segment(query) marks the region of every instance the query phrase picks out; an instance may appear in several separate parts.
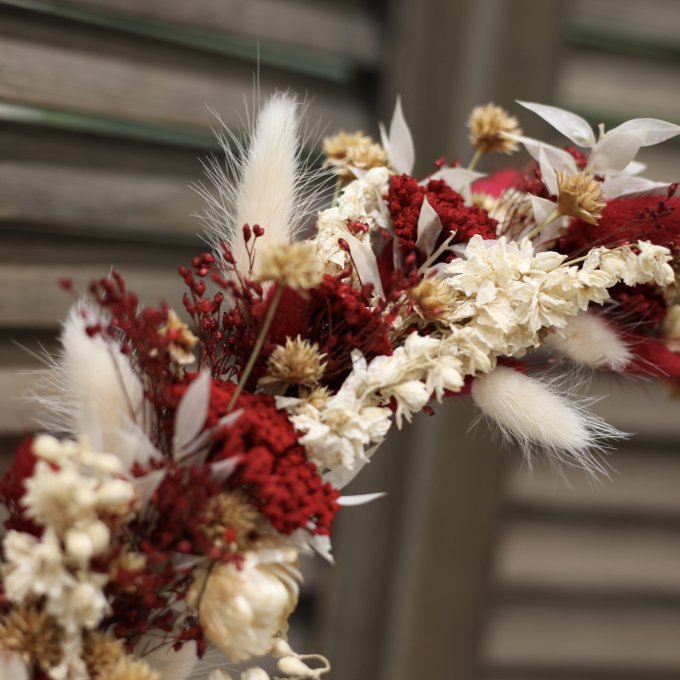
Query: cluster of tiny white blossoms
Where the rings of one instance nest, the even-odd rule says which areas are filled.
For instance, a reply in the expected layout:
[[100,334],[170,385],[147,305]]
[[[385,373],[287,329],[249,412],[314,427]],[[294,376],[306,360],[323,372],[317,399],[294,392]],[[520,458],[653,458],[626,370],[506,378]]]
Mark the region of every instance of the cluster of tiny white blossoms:
[[91,560],[106,553],[110,546],[110,518],[124,519],[131,509],[134,501],[134,489],[130,483],[120,478],[122,467],[119,459],[112,455],[93,451],[86,441],[60,441],[44,434],[34,441],[32,450],[38,458],[33,475],[25,481],[26,492],[21,501],[29,518],[44,530],[39,538],[25,532],[10,530],[3,540],[4,564],[4,588],[7,599],[17,605],[44,597],[46,612],[54,617],[62,630],[61,647],[61,661],[48,672],[53,680],[77,680],[89,677],[82,656],[82,631],[95,630],[110,609],[103,590],[109,576],[91,569]]
[[580,267],[567,262],[567,256],[550,251],[536,253],[530,240],[509,241],[504,237],[490,242],[475,235],[467,245],[464,256],[438,268],[437,274],[449,288],[454,313],[447,328],[428,336],[411,333],[402,346],[389,356],[378,356],[368,363],[358,351],[353,354],[353,369],[336,394],[319,406],[294,404],[291,419],[311,457],[323,468],[353,470],[355,465],[367,462],[369,450],[383,441],[391,425],[392,411],[387,404],[396,403],[395,417],[397,426],[423,408],[433,396],[440,401],[446,389],[456,393],[461,389],[465,377],[492,371],[499,356],[522,357],[528,349],[541,346],[540,330],[547,328],[563,328],[569,318],[588,308],[589,303],[600,304],[609,298],[608,289],[620,281],[630,285],[652,281],[661,286],[669,285],[674,279],[669,249],[643,242],[637,244],[637,252],[629,246],[613,250],[598,248],[591,250]]

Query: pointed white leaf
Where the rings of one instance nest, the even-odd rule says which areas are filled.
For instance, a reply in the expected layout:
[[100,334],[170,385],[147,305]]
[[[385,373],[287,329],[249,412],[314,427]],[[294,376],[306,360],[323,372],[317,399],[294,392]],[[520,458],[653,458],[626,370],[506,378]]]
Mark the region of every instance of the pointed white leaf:
[[653,118],[637,118],[625,122],[609,131],[607,135],[617,132],[632,132],[641,135],[641,142],[640,146],[648,146],[660,143],[680,134],[680,125]]
[[335,562],[332,554],[332,546],[330,537],[326,535],[312,535],[309,540],[309,543],[314,550],[322,557],[332,564]]
[[427,255],[431,254],[435,246],[442,229],[441,220],[429,203],[425,197],[422,204],[417,227],[417,237],[416,246]]
[[415,163],[415,149],[413,139],[411,133],[404,117],[400,98],[398,96],[389,130],[388,153],[389,159],[391,164],[398,173],[402,173],[411,174]]
[[173,439],[173,449],[176,458],[181,457],[191,443],[203,429],[208,412],[210,398],[211,376],[207,373],[201,373],[188,387],[179,404],[175,419],[175,431]]
[[150,461],[162,458],[162,454],[151,442],[142,428],[126,414],[121,414],[121,424],[117,430],[111,452],[121,460],[125,469],[130,470],[136,462],[145,467]]
[[633,161],[642,145],[643,133],[638,131],[629,131],[617,129],[609,132],[595,144],[591,152],[586,170],[593,174],[600,174],[619,173]]
[[620,176],[608,178],[602,183],[602,188],[605,200],[607,200],[621,196],[655,190],[664,189],[668,187],[670,183],[664,182],[658,182],[641,177],[621,175]]
[[369,245],[363,243],[347,232],[345,239],[349,244],[351,255],[357,269],[357,273],[363,284],[372,283],[374,287],[374,294],[380,297],[384,297],[377,261],[372,249]]
[[355,506],[366,504],[371,502],[386,495],[385,491],[384,492],[371,493],[345,496],[340,496],[337,501],[338,505],[346,507]]
[[379,122],[379,129],[381,141],[381,144],[387,152],[389,148],[389,137],[387,131],[383,122]]
[[636,175],[642,172],[647,169],[647,165],[645,163],[638,161],[631,161],[621,172],[626,175]]
[[592,147],[596,141],[594,133],[589,123],[581,117],[573,113],[557,107],[530,102],[517,100],[517,103],[537,114],[552,126],[573,142],[579,146],[586,147]]
[[211,465],[211,470],[210,479],[220,484],[224,483],[233,473],[241,462],[241,456],[232,456],[232,457],[216,462]]
[[556,173],[549,161],[546,154],[545,150],[542,146],[539,152],[539,159],[538,159],[543,182],[551,195],[557,195],[558,191],[557,178]]
[[557,206],[555,202],[533,195],[529,195],[531,202],[535,221],[537,225],[543,225]]
[[[208,446],[215,432],[220,429],[231,425],[243,414],[243,409],[239,409],[222,417],[214,427],[205,430],[198,435],[182,453],[184,458],[191,455],[191,463],[199,464],[203,462],[208,452]],[[205,447],[205,450],[199,453],[200,449]]]
[[531,155],[534,160],[539,161],[540,150],[543,150],[547,158],[553,169],[567,172],[572,175],[578,171],[575,159],[569,152],[549,144],[527,137],[519,135],[507,134],[508,137],[523,144],[527,152]]
[[133,487],[141,509],[146,508],[151,498],[162,482],[166,474],[166,469],[159,469],[151,472],[144,476],[132,478],[129,480]]
[[444,180],[449,187],[460,193],[469,188],[471,184],[487,174],[459,167],[454,168],[442,168],[421,182],[423,185],[432,180]]

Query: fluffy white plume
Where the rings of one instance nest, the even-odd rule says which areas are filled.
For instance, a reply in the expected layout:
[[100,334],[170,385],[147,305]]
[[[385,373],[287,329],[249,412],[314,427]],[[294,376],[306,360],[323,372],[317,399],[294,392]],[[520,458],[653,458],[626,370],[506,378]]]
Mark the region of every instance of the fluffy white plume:
[[226,242],[230,245],[239,270],[247,275],[250,265],[242,230],[244,224],[259,224],[266,232],[257,241],[253,271],[258,269],[258,254],[268,245],[290,242],[317,200],[316,190],[319,180],[325,173],[311,170],[301,159],[301,106],[291,94],[278,92],[265,102],[256,119],[247,148],[226,128],[216,133],[226,157],[226,169],[214,160],[206,164],[206,174],[212,186],[211,190],[200,184],[196,188],[208,203],[203,215],[212,242],[219,254],[219,244]]
[[577,315],[569,318],[564,328],[555,328],[546,336],[545,345],[576,363],[594,369],[606,369],[618,372],[622,371],[631,360],[633,355],[628,345],[602,316],[594,313],[582,312]]
[[62,348],[60,356],[52,358],[45,380],[50,396],[35,397],[42,404],[41,423],[47,430],[64,431],[74,435],[87,435],[95,449],[112,452],[116,450],[117,439],[121,430],[130,419],[138,419],[143,407],[143,390],[139,379],[133,372],[128,358],[122,354],[116,344],[99,336],[89,337],[85,327],[98,321],[97,313],[83,302],[79,302],[71,309],[63,325],[60,341]]
[[485,416],[497,424],[506,438],[518,441],[528,459],[534,449],[541,446],[554,461],[580,467],[591,473],[607,474],[603,464],[595,455],[602,450],[604,440],[625,436],[598,417],[586,411],[584,400],[569,394],[560,394],[554,384],[531,378],[510,368],[499,366],[490,373],[478,376],[472,383],[472,397]]

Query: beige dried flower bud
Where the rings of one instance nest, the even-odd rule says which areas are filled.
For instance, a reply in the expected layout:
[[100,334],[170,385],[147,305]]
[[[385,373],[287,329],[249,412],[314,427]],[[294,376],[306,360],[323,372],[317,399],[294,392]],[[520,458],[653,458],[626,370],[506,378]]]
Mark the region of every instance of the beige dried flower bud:
[[407,293],[408,298],[413,304],[415,313],[425,321],[445,325],[451,323],[455,309],[455,291],[442,280],[435,277],[430,277],[422,280],[417,286],[410,289]]
[[[208,502],[200,521],[203,533],[213,546],[221,550],[234,549],[241,551],[249,547],[251,542],[250,536],[257,526],[259,513],[248,500],[244,492],[237,489],[231,491],[227,491],[212,497]],[[226,529],[232,529],[235,534],[234,546],[226,544],[225,533]]]
[[557,171],[556,175],[558,188],[557,211],[562,215],[574,217],[595,225],[598,221],[606,204],[603,194],[601,183],[588,173],[580,172],[571,175],[563,171]]
[[99,631],[88,631],[85,635],[84,639],[83,652],[82,657],[87,667],[89,674],[93,677],[97,677],[102,676],[107,677],[107,673],[115,666],[124,655],[124,651],[122,641]]
[[273,244],[267,247],[260,253],[258,273],[256,279],[261,282],[272,281],[299,291],[315,287],[321,280],[321,269],[316,254],[316,248],[314,244],[307,242],[298,242],[289,244]]
[[166,322],[159,330],[160,335],[167,335],[169,340],[168,350],[172,359],[179,365],[188,365],[195,361],[193,350],[198,342],[198,338],[192,333],[187,324],[182,321],[173,309],[169,309]]
[[518,143],[514,140],[507,137],[505,133],[521,135],[522,131],[516,118],[512,116],[503,108],[492,103],[481,106],[476,106],[469,115],[468,125],[470,129],[470,142],[475,150],[485,154],[496,152],[510,154],[518,149]]
[[324,360],[326,354],[319,353],[318,346],[298,336],[294,339],[287,338],[285,345],[280,345],[276,347],[268,358],[267,367],[267,378],[288,383],[309,386],[317,384],[323,376],[326,366]]
[[27,666],[32,667],[36,663],[45,672],[60,661],[62,653],[61,648],[62,630],[55,619],[51,616],[39,610],[35,605],[23,604],[17,609],[13,609],[0,618],[0,651],[15,652]]
[[187,596],[187,606],[198,610],[199,619],[207,638],[231,660],[241,661],[269,652],[279,634],[287,630],[287,620],[297,604],[299,592],[298,581],[302,578],[297,567],[298,559],[297,550],[285,547],[272,548],[245,553],[243,564],[239,567],[230,563],[217,564],[210,570],[204,569],[198,570]]
[[372,168],[385,166],[387,162],[387,155],[382,146],[374,141],[370,136],[364,135],[361,130],[351,134],[341,130],[339,134],[323,139],[323,152],[326,156],[326,165],[333,166],[339,176],[346,180],[352,180],[354,176],[347,166],[350,165],[363,170],[368,170]]
[[124,656],[112,667],[108,671],[106,675],[97,674],[94,678],[106,678],[106,680],[161,680],[160,675],[151,669],[149,665],[144,661],[140,659],[136,659],[130,656]]

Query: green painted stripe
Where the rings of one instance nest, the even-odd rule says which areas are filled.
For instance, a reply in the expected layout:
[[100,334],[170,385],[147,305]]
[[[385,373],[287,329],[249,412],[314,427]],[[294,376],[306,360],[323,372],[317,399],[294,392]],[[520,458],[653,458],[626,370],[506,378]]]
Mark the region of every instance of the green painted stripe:
[[674,40],[667,38],[656,38],[648,36],[589,22],[573,21],[569,23],[565,33],[568,43],[574,46],[613,52],[648,58],[659,58],[675,60],[680,60],[680,40]]
[[184,26],[169,22],[104,10],[81,7],[73,2],[49,0],[0,0],[0,5],[8,5],[81,23],[188,47],[210,53],[261,64],[328,81],[345,84],[353,80],[357,69],[353,61],[348,58],[320,53],[293,47],[261,42],[257,43],[253,40]]
[[97,134],[134,140],[202,150],[211,150],[219,148],[215,137],[209,132],[194,131],[184,128],[175,128],[101,116],[77,113],[48,108],[20,105],[5,101],[0,101],[0,120],[11,122],[43,126],[85,133]]

